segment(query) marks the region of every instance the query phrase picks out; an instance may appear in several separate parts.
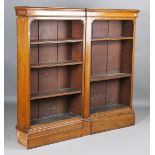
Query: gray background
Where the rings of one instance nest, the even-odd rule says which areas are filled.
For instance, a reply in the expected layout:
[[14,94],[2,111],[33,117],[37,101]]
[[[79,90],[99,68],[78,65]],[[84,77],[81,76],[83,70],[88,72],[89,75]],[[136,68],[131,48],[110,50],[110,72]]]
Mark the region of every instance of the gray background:
[[[104,152],[105,153],[112,155],[113,153],[121,155],[125,154],[124,153],[132,155],[140,154],[149,155],[149,98],[150,82],[149,65],[150,51],[149,47],[150,41],[149,32],[150,34],[149,25],[150,21],[149,12],[149,0],[85,0],[76,0],[78,1],[70,0],[13,0],[5,0],[5,46],[5,74],[5,118],[5,155],[13,154],[11,155],[17,154],[43,154],[69,154],[83,154],[87,153],[96,154],[93,152],[100,154]],[[141,11],[138,18],[137,23],[137,35],[136,39],[135,60],[135,70],[134,93],[134,99],[133,104],[135,108],[137,118],[136,125],[132,127],[122,129],[86,137],[59,143],[27,151],[16,142],[15,134],[16,114],[16,59],[16,20],[14,7],[18,5],[31,6],[39,6],[62,7],[68,7],[91,8],[105,8],[138,9]],[[47,153],[43,152],[47,150]]]

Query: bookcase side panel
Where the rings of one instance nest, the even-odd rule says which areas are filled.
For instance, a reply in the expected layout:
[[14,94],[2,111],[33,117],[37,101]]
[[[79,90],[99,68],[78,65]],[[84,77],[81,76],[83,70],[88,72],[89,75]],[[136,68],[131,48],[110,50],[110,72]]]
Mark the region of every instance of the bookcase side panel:
[[30,70],[29,66],[30,62],[29,53],[29,35],[28,37],[29,31],[29,21],[27,17],[18,17],[17,20],[17,49],[18,47],[17,54],[17,79],[18,91],[17,95],[18,99],[17,114],[17,120],[18,126],[17,124],[18,129],[20,127],[25,130],[25,129],[29,129],[30,125]]
[[130,101],[130,106],[132,109],[132,103],[133,93],[134,89],[133,89],[134,75],[134,59],[135,47],[136,33],[136,19],[134,19],[133,22],[133,43],[132,56],[132,65],[131,70],[132,74],[131,83],[131,91],[130,98],[131,96]]

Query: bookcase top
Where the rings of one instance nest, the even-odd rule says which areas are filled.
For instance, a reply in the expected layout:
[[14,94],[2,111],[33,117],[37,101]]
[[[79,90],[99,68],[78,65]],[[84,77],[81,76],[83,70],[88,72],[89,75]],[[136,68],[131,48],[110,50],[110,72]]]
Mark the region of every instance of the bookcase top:
[[110,9],[92,8],[72,8],[54,7],[36,7],[20,6],[16,6],[15,8],[16,12],[16,16],[81,16],[91,16],[89,17],[98,16],[105,16],[110,17],[115,16],[122,17],[120,16],[131,17],[137,17],[139,10],[133,9]]
[[135,18],[137,17],[139,12],[140,12],[140,10],[132,9],[107,9],[91,8],[87,8],[86,10],[87,16],[93,17],[94,15],[94,17],[98,16],[98,17],[102,16],[100,17],[115,18]]
[[17,6],[15,7],[16,13],[16,15],[19,16],[85,16],[85,8],[71,8],[55,7],[56,8],[52,7],[35,7],[21,6]]
[[125,12],[123,11],[128,12],[137,12],[137,13],[141,10],[135,9],[111,9],[97,8],[86,8],[86,11],[93,12],[106,12],[104,11],[113,12]]
[[67,10],[72,11],[85,11],[85,8],[72,8],[58,7],[36,7],[22,6],[16,6],[15,9],[18,10],[22,9],[29,10],[48,10],[52,11],[56,10],[61,11],[69,11]]

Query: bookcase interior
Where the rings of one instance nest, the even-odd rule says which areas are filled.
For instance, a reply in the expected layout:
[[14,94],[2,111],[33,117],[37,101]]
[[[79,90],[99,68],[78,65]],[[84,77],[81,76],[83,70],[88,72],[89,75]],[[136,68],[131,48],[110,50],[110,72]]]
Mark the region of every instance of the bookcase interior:
[[133,21],[129,20],[95,20],[92,25],[92,29],[91,52],[91,64],[90,95],[91,93],[90,99],[91,105],[90,112],[92,113],[100,111],[104,111],[112,109],[119,108],[126,106],[130,106],[130,99],[132,68],[132,62],[133,40]]
[[31,23],[30,42],[30,66],[31,72],[30,76],[31,84],[31,95],[31,125],[65,119],[82,115],[81,109],[82,105],[82,76],[83,54],[83,25],[82,21],[78,20],[35,20]]
[[96,20],[93,22],[92,29],[92,38],[113,37],[133,37],[133,21],[129,20]]

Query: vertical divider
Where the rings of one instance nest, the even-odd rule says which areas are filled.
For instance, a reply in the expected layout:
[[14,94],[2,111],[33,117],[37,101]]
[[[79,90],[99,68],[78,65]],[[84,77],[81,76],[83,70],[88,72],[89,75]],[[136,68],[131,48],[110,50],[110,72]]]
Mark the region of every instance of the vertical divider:
[[90,82],[91,66],[91,46],[92,24],[93,19],[89,17],[86,16],[86,24],[85,28],[86,26],[85,37],[85,75],[84,86],[85,90],[84,97],[84,102],[83,115],[83,119],[84,121],[83,120],[84,125],[83,130],[83,135],[89,135],[91,131],[91,127],[90,112]]
[[88,118],[89,117],[90,109],[90,80],[91,66],[90,68],[91,64],[91,39],[92,23],[92,18],[88,17],[87,18],[87,24],[86,28],[87,26],[86,33],[86,52],[85,67],[85,101],[84,114],[84,118]]
[[[59,70],[58,72],[59,68],[57,66],[57,90],[58,88],[59,78],[58,74]],[[56,39],[58,39],[58,29],[59,29],[58,25],[59,21],[57,19],[56,23],[57,27],[57,30],[56,35],[57,33]],[[59,59],[58,57],[59,55],[58,51],[59,53],[58,49],[59,51],[58,45],[58,43],[56,48],[57,48],[56,52],[57,50],[57,63]],[[56,104],[56,113],[58,113],[58,103],[57,105],[58,100],[54,101],[56,102],[55,106]]]
[[80,109],[82,109],[81,113],[81,117],[84,118],[84,112],[85,98],[85,94],[84,96],[85,92],[85,61],[86,53],[85,55],[86,49],[86,26],[87,22],[86,21],[86,16],[83,21],[82,20],[83,24],[82,26],[83,30],[82,33],[83,31],[82,38],[83,39],[82,46],[82,50],[81,48],[82,52],[82,53],[80,57],[83,57],[81,59],[83,63],[82,66],[82,79],[81,83],[82,89],[82,106],[81,104],[82,108]]
[[131,89],[130,100],[130,106],[132,109],[132,105],[133,91],[133,87],[134,73],[134,58],[135,44],[136,28],[136,19],[134,19],[133,22],[133,35],[132,33],[133,37],[132,51],[132,56],[131,57],[132,61],[131,66],[132,64],[131,69],[131,83],[130,81],[131,85]]
[[[107,52],[106,65],[106,75],[108,72],[108,53],[109,41],[107,41]],[[107,91],[108,83],[109,82],[105,81],[106,83],[105,88],[106,86],[105,91],[105,105],[107,105],[107,101],[108,103],[107,98]],[[109,20],[108,22],[108,32],[107,33],[109,37]]]
[[[38,70],[38,94],[39,92],[39,68]],[[39,60],[39,50],[40,46],[38,44],[38,65],[40,61]],[[39,118],[39,110],[40,112],[39,105],[39,98],[37,102],[38,102],[38,120]],[[38,41],[39,39],[39,19],[38,21]]]
[[[89,43],[91,43],[90,46],[91,47],[90,50],[90,77],[91,79],[92,69],[92,42]],[[93,107],[91,103],[91,92],[92,94],[91,90],[92,92],[91,86],[91,82],[90,84],[90,98],[89,96],[90,99],[89,105],[90,103],[89,112],[90,114],[90,111],[92,108]],[[91,40],[93,36],[93,22],[92,20],[92,24],[91,35]]]

